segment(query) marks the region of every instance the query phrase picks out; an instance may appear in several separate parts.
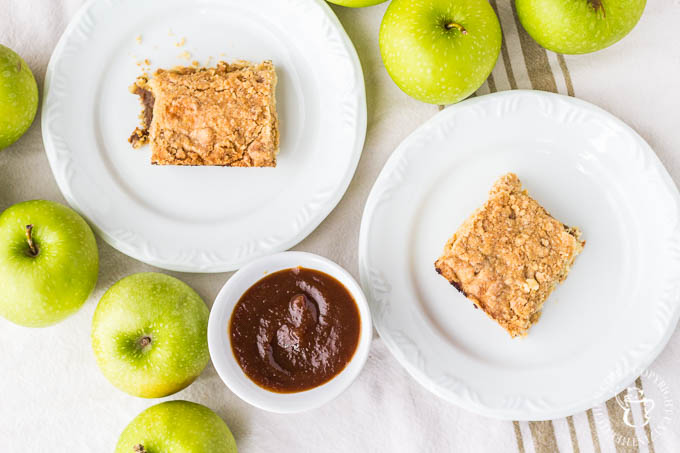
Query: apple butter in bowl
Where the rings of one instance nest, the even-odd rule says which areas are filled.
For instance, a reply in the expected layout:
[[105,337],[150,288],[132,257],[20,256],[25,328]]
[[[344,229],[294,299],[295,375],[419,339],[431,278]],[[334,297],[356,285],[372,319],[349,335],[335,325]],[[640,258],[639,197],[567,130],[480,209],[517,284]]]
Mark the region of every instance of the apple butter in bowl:
[[295,267],[274,272],[257,281],[241,296],[232,313],[229,329],[233,354],[246,375],[258,385],[270,391],[285,393],[304,391],[326,383],[343,370],[356,351],[361,329],[361,321],[355,300],[345,286],[332,276],[317,270],[301,267]]
[[371,315],[365,295],[351,274],[334,262],[318,255],[302,252],[283,252],[258,259],[241,268],[225,284],[213,303],[208,326],[208,343],[212,361],[218,374],[231,391],[248,403],[265,410],[281,413],[295,413],[318,407],[340,395],[359,375],[368,357],[373,333]]

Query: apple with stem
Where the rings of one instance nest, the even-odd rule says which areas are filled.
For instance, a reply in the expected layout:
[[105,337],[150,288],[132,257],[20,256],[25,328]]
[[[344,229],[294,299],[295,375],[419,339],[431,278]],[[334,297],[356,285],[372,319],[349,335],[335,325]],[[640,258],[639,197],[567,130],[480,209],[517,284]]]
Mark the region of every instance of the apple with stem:
[[466,98],[478,89],[489,76],[498,58],[501,46],[502,35],[498,18],[487,0],[393,0],[387,9],[380,28],[379,44],[383,62],[390,76],[399,87],[409,95],[424,102],[438,104],[451,104]]
[[233,435],[223,420],[214,412],[205,406],[191,402],[178,400],[166,402],[150,407],[135,417],[122,432],[114,453],[237,453],[237,448]]
[[208,309],[201,297],[190,287],[176,278],[160,273],[138,273],[124,278],[113,285],[102,297],[97,306],[92,322],[92,345],[99,368],[107,379],[116,387],[132,395],[147,398],[157,398],[172,394],[188,386],[199,376],[209,361],[207,338]]
[[604,49],[625,37],[637,24],[645,7],[646,0],[516,0],[516,7],[519,19],[528,34],[542,46],[555,52],[566,54],[582,54]]
[[52,201],[34,200],[17,204],[4,211],[0,216],[0,315],[16,324],[29,327],[45,327],[56,323],[77,311],[85,302],[96,285],[98,273],[98,251],[94,234],[83,218],[70,208]]

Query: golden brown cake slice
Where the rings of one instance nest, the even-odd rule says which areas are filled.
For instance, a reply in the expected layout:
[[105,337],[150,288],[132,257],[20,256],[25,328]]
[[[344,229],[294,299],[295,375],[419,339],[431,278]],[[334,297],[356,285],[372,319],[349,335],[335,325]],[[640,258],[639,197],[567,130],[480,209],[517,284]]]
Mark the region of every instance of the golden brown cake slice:
[[152,149],[151,163],[162,165],[201,165],[259,167],[275,167],[279,144],[279,135],[275,96],[277,79],[274,67],[270,60],[256,65],[241,60],[232,64],[219,62],[215,68],[178,67],[172,70],[158,69],[151,78],[141,76],[129,90],[140,97],[144,110],[140,116],[141,127],[136,128],[128,141],[136,148],[148,142]]
[[515,174],[509,173],[499,179],[492,188],[488,200],[466,220],[447,243],[441,256],[435,263],[436,270],[479,308],[506,329],[512,337],[525,336],[531,326],[538,320],[544,302],[559,283],[566,279],[575,258],[583,249],[585,242],[579,240],[580,232],[577,228],[564,225],[553,217],[522,189],[521,182]]

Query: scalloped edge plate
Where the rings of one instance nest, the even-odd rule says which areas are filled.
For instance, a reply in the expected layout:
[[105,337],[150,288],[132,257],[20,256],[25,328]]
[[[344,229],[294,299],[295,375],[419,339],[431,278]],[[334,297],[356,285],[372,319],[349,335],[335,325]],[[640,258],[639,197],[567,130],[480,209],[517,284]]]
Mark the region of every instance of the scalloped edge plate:
[[[324,220],[344,195],[358,164],[366,133],[366,102],[362,69],[354,47],[330,7],[322,0],[254,0],[250,2],[205,0],[187,3],[179,0],[104,0],[87,2],[74,17],[53,52],[46,74],[42,126],[45,148],[55,179],[66,200],[88,220],[101,237],[116,249],[136,259],[161,268],[189,272],[229,272],[256,258],[288,249],[302,240]],[[219,59],[273,60],[280,78],[277,93],[281,126],[281,150],[276,169],[150,166],[148,149],[132,150],[126,138],[136,125],[140,108],[137,99],[126,89],[146,68],[143,59],[150,59],[151,68],[187,65],[192,58],[208,64]]]
[[[443,110],[405,139],[387,161],[368,198],[361,225],[359,259],[361,281],[370,301],[375,327],[395,357],[417,381],[433,393],[468,410],[490,417],[512,420],[546,420],[570,415],[602,403],[626,387],[656,358],[670,338],[680,315],[680,195],[669,175],[648,144],[626,124],[603,110],[579,99],[537,91],[508,91],[467,100]],[[515,171],[531,194],[560,220],[581,227],[588,242],[567,279],[546,302],[541,319],[524,339],[513,339],[434,272],[433,264],[448,239],[468,215],[484,201],[495,179],[508,171]]]

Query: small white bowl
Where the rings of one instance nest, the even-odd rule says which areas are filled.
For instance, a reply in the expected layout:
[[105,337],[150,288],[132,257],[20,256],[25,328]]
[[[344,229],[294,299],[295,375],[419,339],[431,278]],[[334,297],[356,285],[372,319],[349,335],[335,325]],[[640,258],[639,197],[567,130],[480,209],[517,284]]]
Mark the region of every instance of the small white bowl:
[[[211,359],[219,375],[226,385],[240,398],[258,408],[277,413],[293,413],[309,410],[320,406],[332,400],[345,390],[360,373],[367,359],[372,338],[372,322],[367,300],[360,286],[348,272],[334,262],[314,254],[302,252],[284,252],[255,260],[237,271],[227,282],[218,295],[211,310],[208,327],[208,342]],[[361,326],[359,342],[351,360],[342,371],[328,382],[312,389],[295,393],[278,393],[266,390],[250,380],[240,367],[232,351],[229,324],[233,309],[245,291],[267,274],[298,266],[317,270],[332,276],[343,284],[355,300],[360,314]]]

